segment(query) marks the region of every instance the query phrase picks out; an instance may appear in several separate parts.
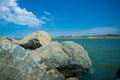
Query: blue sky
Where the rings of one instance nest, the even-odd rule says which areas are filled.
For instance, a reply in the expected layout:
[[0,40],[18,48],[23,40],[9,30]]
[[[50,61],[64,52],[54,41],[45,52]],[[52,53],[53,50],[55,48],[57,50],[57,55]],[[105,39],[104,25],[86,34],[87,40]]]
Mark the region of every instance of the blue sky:
[[20,37],[22,37],[35,31],[40,30],[44,30],[48,32],[51,36],[70,35],[92,35],[109,34],[120,34],[120,0],[28,0],[0,0],[0,36]]

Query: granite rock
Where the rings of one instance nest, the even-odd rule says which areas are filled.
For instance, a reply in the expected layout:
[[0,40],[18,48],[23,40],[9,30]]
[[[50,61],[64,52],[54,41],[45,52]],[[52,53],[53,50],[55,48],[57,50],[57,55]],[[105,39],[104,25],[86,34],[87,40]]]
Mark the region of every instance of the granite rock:
[[51,38],[47,32],[43,31],[39,31],[35,32],[31,34],[26,36],[17,43],[26,49],[31,49],[32,50],[43,46],[47,45],[51,42]]
[[[53,67],[50,67],[46,65],[47,64],[43,62],[40,64],[38,60],[37,62],[37,59],[31,56],[29,52],[28,52],[23,48],[18,45],[4,43],[0,43],[0,80],[64,80],[64,76],[59,72],[58,71],[58,70]],[[46,68],[48,67],[49,69]]]

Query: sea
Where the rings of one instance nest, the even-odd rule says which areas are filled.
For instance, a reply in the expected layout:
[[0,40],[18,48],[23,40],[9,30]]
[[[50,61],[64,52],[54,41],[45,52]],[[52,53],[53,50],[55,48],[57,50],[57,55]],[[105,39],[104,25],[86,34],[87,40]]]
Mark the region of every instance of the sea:
[[72,41],[76,42],[84,47],[85,50],[87,51],[90,58],[92,62],[92,67],[91,65],[90,71],[89,73],[79,74],[77,75],[79,76],[77,76],[79,80],[115,80],[115,78],[118,68],[120,68],[120,38],[114,38],[108,39],[110,38],[93,39],[89,39],[85,38],[87,39],[54,39],[52,40],[60,42],[67,41]]

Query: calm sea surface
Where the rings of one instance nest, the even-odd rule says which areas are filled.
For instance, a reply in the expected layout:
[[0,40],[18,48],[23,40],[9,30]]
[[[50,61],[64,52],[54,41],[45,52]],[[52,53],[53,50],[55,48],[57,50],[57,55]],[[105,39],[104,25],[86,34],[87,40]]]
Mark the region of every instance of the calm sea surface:
[[82,74],[82,78],[79,74],[78,76],[79,80],[114,80],[117,70],[120,66],[120,39],[52,39],[60,42],[67,41],[73,41],[78,43],[83,46],[86,51],[87,51],[90,58],[91,58],[92,64],[91,74],[87,73],[88,74]]

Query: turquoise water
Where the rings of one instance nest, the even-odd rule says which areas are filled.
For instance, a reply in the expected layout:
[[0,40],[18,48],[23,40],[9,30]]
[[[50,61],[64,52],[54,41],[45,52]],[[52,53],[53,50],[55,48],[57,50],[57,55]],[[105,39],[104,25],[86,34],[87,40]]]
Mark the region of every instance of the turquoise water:
[[82,74],[82,78],[79,74],[78,76],[79,80],[114,80],[117,70],[120,66],[120,39],[53,39],[59,41],[59,42],[68,41],[73,41],[78,43],[84,47],[84,48],[88,53],[88,54],[90,57],[92,61],[92,65],[91,74],[87,73],[86,74]]

